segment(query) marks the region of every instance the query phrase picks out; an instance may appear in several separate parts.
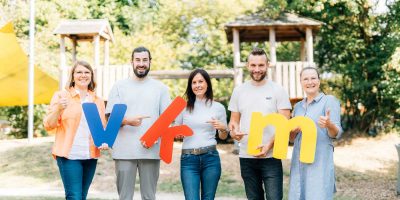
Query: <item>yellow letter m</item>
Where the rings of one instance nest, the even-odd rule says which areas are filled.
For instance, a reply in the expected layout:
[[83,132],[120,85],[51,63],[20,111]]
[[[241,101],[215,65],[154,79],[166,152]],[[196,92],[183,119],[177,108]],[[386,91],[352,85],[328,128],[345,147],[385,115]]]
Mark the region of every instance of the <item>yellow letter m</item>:
[[248,146],[247,153],[250,155],[255,155],[259,153],[258,146],[262,144],[263,130],[265,127],[271,125],[275,127],[275,138],[273,152],[273,157],[279,159],[286,159],[288,148],[289,139],[290,131],[300,126],[302,137],[300,152],[300,161],[304,163],[313,163],[315,154],[317,137],[317,132],[315,124],[313,120],[307,117],[302,116],[298,116],[293,118],[289,120],[281,114],[270,114],[263,117],[261,112],[254,112],[251,119],[250,130],[248,141]]

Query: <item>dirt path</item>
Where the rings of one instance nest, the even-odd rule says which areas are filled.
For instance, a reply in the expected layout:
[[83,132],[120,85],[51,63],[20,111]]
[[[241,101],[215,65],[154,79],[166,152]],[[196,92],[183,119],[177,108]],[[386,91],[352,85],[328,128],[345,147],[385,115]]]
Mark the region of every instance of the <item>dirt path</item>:
[[[357,138],[352,140],[345,145],[335,147],[334,157],[335,161],[338,193],[336,199],[369,199],[373,200],[378,199],[397,199],[396,193],[397,175],[398,156],[394,145],[400,143],[400,135],[392,134],[390,135],[385,135],[375,138]],[[64,194],[61,182],[58,177],[57,168],[50,155],[50,146],[54,138],[49,137],[45,138],[35,138],[30,144],[26,139],[20,140],[0,140],[0,155],[7,156],[4,152],[22,147],[34,147],[30,149],[36,150],[35,146],[41,145],[47,148],[41,150],[41,156],[47,159],[44,163],[46,165],[52,165],[49,169],[54,172],[45,179],[41,180],[33,176],[25,175],[19,171],[0,171],[0,197],[11,196],[29,197],[34,196],[62,197]],[[113,169],[114,165],[108,152],[99,161],[96,175],[89,193],[91,199],[116,199],[115,176]],[[232,154],[232,145],[219,145],[218,148],[220,153],[224,179],[229,181],[229,188],[231,183],[241,183],[240,173],[237,155]],[[168,165],[163,163],[161,165],[159,182],[164,183],[170,183],[175,187],[182,189],[179,180],[179,167],[180,143],[174,144],[174,153],[172,163]],[[179,200],[184,198],[182,193],[166,193],[161,191],[157,193],[157,199]],[[285,183],[287,185],[290,162],[291,149],[289,149],[288,155],[288,159],[284,161]],[[7,168],[7,165],[12,165],[14,160],[9,163],[5,163],[0,160],[0,167]],[[219,197],[220,200],[236,199],[232,197]],[[138,192],[135,195],[135,199],[140,199]],[[24,157],[23,153],[16,158]],[[33,158],[33,160],[28,162],[33,162],[37,158]],[[176,190],[165,190],[168,191],[178,191]],[[239,185],[240,189],[244,186]],[[223,184],[220,182],[219,186]]]
[[[9,189],[0,189],[0,200],[3,197],[38,197],[38,196],[42,197],[46,197],[63,198],[64,196],[64,191],[59,188],[55,189],[56,188],[36,187],[31,188],[27,188]],[[118,196],[116,192],[104,192],[94,191],[90,190],[88,195],[88,199],[108,199],[106,200],[118,199]],[[156,200],[185,200],[183,194],[158,192],[156,195]],[[217,197],[216,200],[245,200],[245,198],[221,197]],[[136,192],[134,196],[134,200],[140,200],[140,193]]]

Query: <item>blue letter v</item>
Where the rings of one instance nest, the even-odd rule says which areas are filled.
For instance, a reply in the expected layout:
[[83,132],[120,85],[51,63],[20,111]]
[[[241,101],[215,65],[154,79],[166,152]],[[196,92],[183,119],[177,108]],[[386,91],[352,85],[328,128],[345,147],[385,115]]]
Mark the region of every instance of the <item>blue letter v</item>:
[[110,115],[105,131],[104,129],[97,108],[96,104],[92,103],[83,103],[82,105],[85,116],[94,142],[95,146],[100,147],[104,142],[111,148],[113,145],[117,135],[126,111],[128,107],[124,104],[115,104]]

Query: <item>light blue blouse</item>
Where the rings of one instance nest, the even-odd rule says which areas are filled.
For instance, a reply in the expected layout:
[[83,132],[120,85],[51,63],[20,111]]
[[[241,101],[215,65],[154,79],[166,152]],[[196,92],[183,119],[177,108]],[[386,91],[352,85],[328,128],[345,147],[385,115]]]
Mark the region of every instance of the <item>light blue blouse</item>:
[[196,99],[194,104],[194,108],[191,113],[185,109],[177,118],[174,124],[179,125],[184,124],[190,127],[193,131],[193,135],[183,139],[182,149],[190,149],[203,147],[217,144],[215,137],[216,133],[216,129],[209,123],[206,122],[213,119],[217,119],[226,125],[227,124],[225,107],[221,104],[217,102],[213,101],[212,102],[203,100]]
[[[310,164],[300,162],[299,158],[302,134],[300,132],[295,138],[291,164],[289,190],[289,200],[328,200],[333,199],[333,195],[336,191],[335,184],[335,177],[333,155],[334,147],[332,141],[339,138],[343,131],[340,122],[340,102],[333,96],[320,93],[311,103],[307,105],[306,98],[296,104],[294,108],[293,116],[305,116],[310,118],[315,122],[317,129],[317,142],[314,162]],[[330,119],[339,129],[339,131],[336,138],[330,138],[327,129],[319,127],[318,122],[320,116],[324,116],[328,108],[330,111]]]

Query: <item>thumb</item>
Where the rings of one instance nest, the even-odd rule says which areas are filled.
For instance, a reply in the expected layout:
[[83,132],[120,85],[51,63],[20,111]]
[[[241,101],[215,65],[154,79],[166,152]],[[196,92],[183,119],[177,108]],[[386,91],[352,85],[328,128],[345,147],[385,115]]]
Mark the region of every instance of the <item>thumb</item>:
[[330,115],[330,110],[329,107],[326,111],[326,112],[325,116],[329,117]]
[[257,149],[261,149],[265,146],[262,144],[260,145],[259,145],[255,148]]

